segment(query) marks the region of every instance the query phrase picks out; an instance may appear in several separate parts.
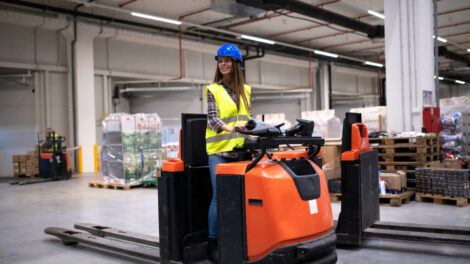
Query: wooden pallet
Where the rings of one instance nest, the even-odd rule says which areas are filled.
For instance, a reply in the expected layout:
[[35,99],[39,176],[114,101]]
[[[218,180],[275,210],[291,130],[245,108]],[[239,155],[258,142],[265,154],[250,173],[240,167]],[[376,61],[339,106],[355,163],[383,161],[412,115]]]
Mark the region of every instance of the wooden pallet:
[[[383,205],[389,205],[399,207],[403,204],[406,204],[410,202],[411,198],[414,194],[414,192],[412,191],[408,191],[403,193],[392,195],[393,194],[383,196],[379,196],[380,204]],[[332,202],[340,202],[342,199],[342,194],[340,193],[329,193],[331,203]]]
[[412,191],[407,191],[402,193],[396,194],[391,194],[383,195],[379,196],[381,205],[382,204],[388,204],[391,206],[399,207],[403,204],[406,204],[410,202],[411,198],[414,194],[414,192]]
[[331,203],[332,202],[340,202],[341,200],[342,194],[340,193],[329,193]]
[[468,205],[470,198],[458,197],[454,197],[438,195],[420,193],[416,193],[416,194],[415,198],[417,202],[420,202],[431,201],[436,204],[453,203],[454,203],[455,200],[455,205],[459,207],[464,207]]
[[383,170],[413,170],[417,167],[425,167],[426,163],[438,160],[439,156],[439,137],[397,137],[395,138],[373,138],[369,139],[372,148],[378,150],[379,164]]
[[114,190],[120,189],[125,190],[129,190],[133,187],[137,187],[141,185],[129,185],[111,184],[100,181],[96,181],[94,182],[89,182],[88,185],[90,187],[100,188],[107,189],[116,189]]

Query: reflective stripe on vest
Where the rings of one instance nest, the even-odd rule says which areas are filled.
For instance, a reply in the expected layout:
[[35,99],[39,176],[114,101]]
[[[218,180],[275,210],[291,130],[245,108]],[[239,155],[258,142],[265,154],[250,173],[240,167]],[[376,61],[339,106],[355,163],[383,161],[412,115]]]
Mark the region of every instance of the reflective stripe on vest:
[[[234,122],[237,122],[237,116],[232,116],[234,117],[224,118],[220,120],[226,124]],[[249,119],[249,117],[245,115],[239,115],[238,117],[238,121],[248,121]],[[209,123],[208,124],[206,129],[213,130]]]
[[[218,117],[226,124],[233,127],[238,123],[246,123],[250,118],[249,110],[244,104],[243,100],[240,100],[240,109],[238,110],[234,101],[230,96],[222,85],[215,83],[206,87],[206,100],[207,98],[207,91],[210,91],[214,97],[217,105]],[[206,150],[209,155],[216,153],[231,151],[236,147],[240,147],[243,146],[245,135],[237,133],[232,133],[224,131],[218,132],[212,129],[208,122],[206,129]],[[244,85],[245,94],[249,103],[250,101],[251,87],[247,85]]]

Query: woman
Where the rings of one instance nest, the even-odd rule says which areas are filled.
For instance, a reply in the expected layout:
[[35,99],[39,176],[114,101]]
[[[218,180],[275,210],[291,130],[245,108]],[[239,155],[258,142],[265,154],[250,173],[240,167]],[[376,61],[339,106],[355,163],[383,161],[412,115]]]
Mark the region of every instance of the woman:
[[245,124],[250,118],[250,103],[251,87],[245,84],[241,65],[242,59],[240,50],[234,44],[224,44],[219,49],[215,57],[217,64],[213,83],[206,87],[206,95],[208,106],[208,125],[206,131],[206,149],[209,156],[209,163],[213,193],[212,200],[209,209],[209,215],[208,219],[209,225],[209,255],[212,260],[218,261],[217,246],[217,212],[216,189],[216,165],[223,163],[237,161],[239,156],[232,149],[243,145],[244,137],[240,134],[236,132],[236,128],[245,130]]

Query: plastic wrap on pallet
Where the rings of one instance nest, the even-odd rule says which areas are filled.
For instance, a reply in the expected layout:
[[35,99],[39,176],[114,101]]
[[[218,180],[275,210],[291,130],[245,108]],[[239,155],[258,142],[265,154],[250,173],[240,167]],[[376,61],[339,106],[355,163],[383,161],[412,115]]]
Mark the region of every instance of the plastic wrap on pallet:
[[440,100],[441,124],[442,130],[440,135],[444,143],[442,149],[444,154],[449,153],[453,154],[455,156],[464,156],[468,154],[470,150],[470,97],[461,97],[445,98]]
[[112,114],[103,121],[103,144],[101,154],[101,165],[103,176],[103,180],[107,183],[125,185],[134,185],[139,184],[144,179],[152,179],[156,177],[157,171],[162,166],[161,128],[160,117],[156,114],[137,114],[131,115],[122,113]]
[[163,126],[161,133],[162,139],[163,159],[174,159],[178,157],[179,147],[179,135],[180,127],[176,126],[165,126],[164,128]]
[[466,169],[437,168],[418,168],[415,170],[416,178],[416,192],[427,194],[448,196],[470,198],[470,170]]

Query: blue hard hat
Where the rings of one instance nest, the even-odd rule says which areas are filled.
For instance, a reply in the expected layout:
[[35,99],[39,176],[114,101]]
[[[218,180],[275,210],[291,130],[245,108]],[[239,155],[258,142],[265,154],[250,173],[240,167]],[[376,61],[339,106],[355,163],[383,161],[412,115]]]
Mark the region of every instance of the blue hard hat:
[[241,63],[242,59],[241,53],[240,51],[236,45],[232,44],[225,44],[221,46],[217,52],[217,55],[215,56],[215,60],[218,60],[218,57],[221,56],[226,56],[234,58],[240,61]]

